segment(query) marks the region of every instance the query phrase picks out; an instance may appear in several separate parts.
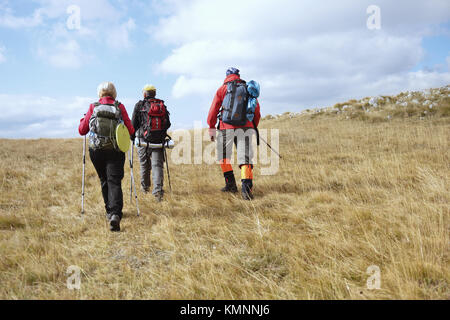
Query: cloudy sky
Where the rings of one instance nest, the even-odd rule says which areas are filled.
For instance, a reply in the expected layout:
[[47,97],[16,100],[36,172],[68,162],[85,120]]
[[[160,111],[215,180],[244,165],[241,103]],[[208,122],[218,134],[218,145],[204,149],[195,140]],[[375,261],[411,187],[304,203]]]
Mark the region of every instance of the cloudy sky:
[[[389,94],[450,84],[450,0],[413,1],[365,0],[301,0],[217,0],[170,0],[164,1],[106,0],[0,0],[0,138],[76,137],[79,120],[96,98],[96,87],[102,80],[116,83],[119,100],[123,102],[131,116],[134,105],[141,95],[141,88],[147,83],[156,85],[158,97],[165,100],[172,115],[174,128],[191,128],[196,120],[206,125],[206,115],[215,92],[223,81],[226,69],[231,66],[239,68],[244,79],[258,81],[261,85],[260,101],[263,115],[330,105],[348,99],[380,94]],[[380,28],[373,28],[377,21],[372,10],[367,10],[373,4],[380,9]]]

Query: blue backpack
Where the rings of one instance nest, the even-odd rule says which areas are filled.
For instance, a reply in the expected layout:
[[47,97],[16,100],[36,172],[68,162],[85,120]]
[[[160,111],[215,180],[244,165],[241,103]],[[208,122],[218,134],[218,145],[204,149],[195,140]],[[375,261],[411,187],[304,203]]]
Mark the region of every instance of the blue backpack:
[[256,81],[252,80],[250,81],[249,81],[247,85],[247,89],[249,96],[248,100],[247,113],[247,119],[252,122],[253,122],[255,112],[257,104],[257,98],[259,97],[260,91],[260,86]]

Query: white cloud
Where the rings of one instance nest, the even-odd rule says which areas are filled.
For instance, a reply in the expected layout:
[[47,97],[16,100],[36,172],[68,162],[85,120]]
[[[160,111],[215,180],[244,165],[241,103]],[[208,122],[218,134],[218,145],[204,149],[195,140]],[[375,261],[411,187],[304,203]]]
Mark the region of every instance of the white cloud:
[[68,0],[36,0],[36,2],[40,4],[39,12],[47,17],[51,19],[59,18],[62,16],[67,17],[67,8],[72,5],[80,6],[81,11],[81,21],[105,21],[112,22],[120,20],[122,15],[120,11],[115,8],[108,0]]
[[30,28],[38,26],[42,24],[42,12],[39,10],[35,10],[33,14],[29,17],[19,17],[14,15],[13,11],[9,8],[4,8],[2,13],[0,15],[0,27],[4,27],[13,29],[24,28]]
[[6,61],[5,52],[6,50],[4,46],[0,46],[0,64]]
[[[126,9],[116,7],[107,0],[76,0],[35,0],[39,7],[29,16],[20,16],[5,4],[0,15],[0,27],[9,28],[34,28],[34,38],[33,51],[38,57],[54,67],[61,68],[79,68],[91,61],[96,54],[98,48],[106,46],[115,50],[127,50],[133,47],[130,35],[136,28],[136,24],[133,19],[126,17]],[[67,9],[74,4],[80,8],[80,28],[75,30],[69,30],[66,25],[69,17]]]
[[215,92],[216,87],[220,80],[216,81],[211,81],[211,79],[205,78],[200,78],[196,77],[192,79],[182,75],[176,81],[173,87],[172,91],[172,95],[176,98],[181,98],[188,95],[194,94],[206,94],[209,92]]
[[[81,96],[59,98],[44,96],[37,97],[34,95],[18,94],[20,95],[0,94],[0,104],[2,108],[0,115],[0,138],[28,138],[32,137],[53,138],[70,138],[79,136],[78,131],[79,121],[88,110],[90,104],[98,99],[95,97],[79,97]],[[127,106],[127,111],[132,111],[132,99],[123,98],[122,102]]]
[[193,97],[210,98],[222,81],[227,67],[235,66],[241,69],[241,74],[246,80],[254,79],[261,83],[261,101],[265,112],[276,112],[308,107],[312,104],[324,104],[333,103],[338,99],[420,88],[448,84],[448,74],[432,72],[410,72],[424,56],[421,44],[423,36],[432,33],[439,23],[450,20],[450,3],[446,1],[390,1],[382,0],[377,3],[381,8],[382,27],[380,31],[369,31],[366,26],[366,9],[372,1],[321,1],[320,5],[313,0],[297,1],[249,1],[229,0],[226,6],[237,10],[227,13],[222,1],[196,0],[192,1],[170,1],[171,13],[148,30],[160,42],[175,46],[172,52],[158,65],[158,71],[178,76],[172,91],[173,98]]
[[49,137],[76,137],[79,121],[88,108],[93,99],[84,97],[75,97],[67,99],[61,99],[50,97],[38,97],[31,95],[18,95],[0,94],[0,103],[2,106],[2,112],[0,115],[0,137],[5,138]]
[[[227,12],[221,0],[194,0],[192,1],[171,1],[171,13],[168,17],[162,18],[156,29],[156,37],[161,41],[174,44],[180,44],[201,39],[256,40],[275,38],[286,38],[310,36],[314,34],[340,32],[365,28],[367,19],[366,8],[374,2],[367,0],[360,1],[348,0],[335,1],[331,0],[323,0],[319,2],[312,0],[295,1],[289,0],[270,1],[266,0],[228,0],[226,8],[236,8],[231,12]],[[447,0],[416,1],[400,1],[378,0],[377,5],[381,7],[382,28],[390,31],[418,33],[430,24],[438,24],[449,20],[450,5]]]
[[38,52],[39,56],[45,60],[51,65],[55,67],[61,68],[65,68],[74,69],[78,68],[87,61],[88,61],[92,58],[85,54],[84,54],[77,41],[73,40],[69,40],[66,42],[60,42],[55,44],[50,48],[42,46],[38,48]]
[[107,42],[112,48],[117,49],[128,49],[132,47],[132,43],[130,39],[130,32],[135,30],[136,26],[135,21],[131,17],[128,21],[118,26],[112,27],[107,32]]

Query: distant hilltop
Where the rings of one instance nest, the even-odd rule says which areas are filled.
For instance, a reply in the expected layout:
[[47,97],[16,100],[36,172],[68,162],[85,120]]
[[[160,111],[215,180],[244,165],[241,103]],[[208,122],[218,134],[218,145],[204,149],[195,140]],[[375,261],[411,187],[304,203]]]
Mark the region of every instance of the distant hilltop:
[[422,120],[432,117],[450,117],[450,85],[439,88],[434,88],[410,92],[403,92],[395,96],[382,96],[368,97],[358,100],[353,99],[342,103],[337,103],[331,107],[307,109],[300,112],[287,112],[277,116],[269,115],[263,118],[264,120],[284,118],[303,117],[315,118],[321,116],[334,116],[344,120],[355,119],[374,122],[388,121],[394,118],[416,118]]

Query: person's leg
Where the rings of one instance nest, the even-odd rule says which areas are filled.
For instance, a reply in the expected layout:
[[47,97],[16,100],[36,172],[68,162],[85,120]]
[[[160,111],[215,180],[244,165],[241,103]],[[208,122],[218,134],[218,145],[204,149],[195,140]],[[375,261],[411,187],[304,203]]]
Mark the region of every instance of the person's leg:
[[152,149],[151,154],[152,175],[153,179],[153,190],[152,194],[155,196],[158,201],[161,201],[164,193],[163,189],[164,175],[163,169],[164,167],[164,156],[163,149]]
[[117,226],[113,226],[113,224],[110,225],[119,230],[113,230],[114,231],[119,231],[120,229],[118,223],[121,219],[123,214],[122,212],[123,206],[123,194],[121,184],[122,180],[124,176],[124,172],[125,154],[122,152],[112,150],[108,152],[107,167],[108,197],[109,202],[109,206],[111,213],[112,219],[114,216],[118,216]]
[[252,142],[253,136],[255,132],[253,128],[246,128],[240,131],[236,134],[237,138],[237,154],[239,166],[241,170],[242,195],[245,200],[249,200],[253,199],[253,153]]
[[234,193],[238,192],[236,182],[230,159],[225,158],[220,161],[220,165],[225,179],[225,185],[226,186],[221,189],[222,192],[229,192]]
[[232,166],[231,164],[232,152],[234,137],[234,130],[229,129],[227,130],[220,130],[218,134],[217,141],[217,152],[218,158],[225,180],[226,186],[220,190],[223,192],[237,192],[237,188]]
[[109,219],[110,212],[110,208],[108,206],[108,188],[106,168],[106,163],[104,154],[104,150],[95,150],[89,149],[90,158],[93,164],[99,178],[100,179],[102,194],[104,200],[106,213]]
[[148,192],[150,187],[150,175],[151,165],[150,150],[147,149],[147,147],[138,147],[138,153],[140,164],[140,174],[141,188],[143,192]]
[[242,165],[241,168],[241,172],[242,192],[242,196],[244,200],[249,200],[253,199],[253,165]]

